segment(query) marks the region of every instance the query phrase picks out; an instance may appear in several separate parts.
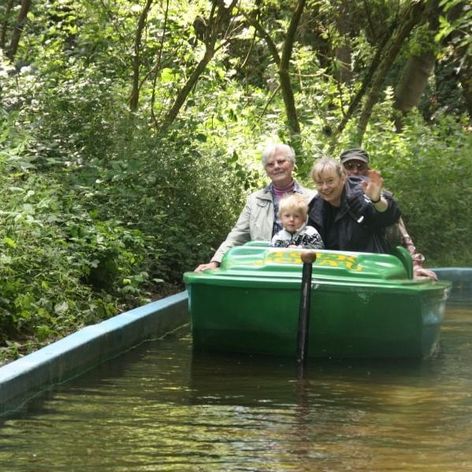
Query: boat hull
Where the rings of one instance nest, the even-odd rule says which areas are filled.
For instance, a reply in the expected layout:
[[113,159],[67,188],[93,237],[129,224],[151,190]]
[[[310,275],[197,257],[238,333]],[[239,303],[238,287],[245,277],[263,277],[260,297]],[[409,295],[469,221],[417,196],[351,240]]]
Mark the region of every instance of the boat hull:
[[[308,357],[339,358],[423,358],[431,356],[437,348],[444,314],[448,282],[416,282],[408,278],[378,281],[374,278],[350,277],[328,277],[314,265],[313,269],[309,323]],[[293,270],[285,277],[278,272],[252,277],[233,270],[232,277],[223,271],[221,277],[217,271],[207,277],[198,278],[186,277],[194,347],[198,350],[260,354],[280,356],[294,356],[296,352],[300,300],[301,262],[297,270]]]

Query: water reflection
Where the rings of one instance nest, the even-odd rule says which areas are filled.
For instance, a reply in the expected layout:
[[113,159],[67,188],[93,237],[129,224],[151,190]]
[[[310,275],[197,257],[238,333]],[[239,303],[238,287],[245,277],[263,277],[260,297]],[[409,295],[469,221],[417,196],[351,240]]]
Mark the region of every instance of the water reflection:
[[442,335],[442,348],[437,359],[422,362],[362,361],[310,362],[303,378],[299,378],[296,364],[286,359],[231,356],[193,355],[188,329],[183,330],[173,338],[146,344],[78,379],[50,391],[4,422],[0,434],[0,470],[29,471],[103,471],[321,471],[345,470],[358,471],[426,471],[472,470],[472,375],[469,368],[472,358],[472,310],[454,309],[448,312]]

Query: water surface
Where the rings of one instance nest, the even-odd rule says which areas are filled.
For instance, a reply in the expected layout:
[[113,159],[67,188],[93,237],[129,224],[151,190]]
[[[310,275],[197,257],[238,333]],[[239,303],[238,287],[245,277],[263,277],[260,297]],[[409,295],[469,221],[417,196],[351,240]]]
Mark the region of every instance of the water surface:
[[472,471],[472,309],[450,308],[442,329],[440,355],[435,359],[419,362],[354,361],[311,362],[301,379],[292,360],[283,359],[201,355],[192,354],[191,336],[187,327],[162,340],[147,343],[81,377],[48,391],[2,422],[0,433],[0,471],[133,471],[301,471]]

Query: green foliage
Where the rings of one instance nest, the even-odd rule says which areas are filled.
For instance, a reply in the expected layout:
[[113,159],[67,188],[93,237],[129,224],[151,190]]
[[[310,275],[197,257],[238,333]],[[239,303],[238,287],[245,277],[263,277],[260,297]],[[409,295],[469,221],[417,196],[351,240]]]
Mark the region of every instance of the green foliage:
[[449,116],[442,116],[434,128],[426,127],[418,115],[412,114],[401,136],[384,128],[381,134],[372,133],[364,145],[371,155],[374,167],[382,170],[388,188],[393,191],[400,204],[404,219],[418,249],[427,256],[427,265],[440,265],[461,266],[470,265],[472,260],[472,251],[469,238],[472,230],[472,171],[469,158],[472,154],[472,140],[470,135],[463,132],[463,123],[457,122]]
[[214,146],[208,149],[205,142],[189,139],[196,131],[184,126],[165,138],[151,133],[148,128],[129,125],[128,130],[131,134],[126,143],[118,141],[122,146],[114,148],[105,159],[96,159],[92,164],[96,168],[98,185],[94,187],[94,203],[103,202],[97,209],[101,218],[118,218],[132,228],[137,228],[152,239],[154,248],[149,261],[151,274],[154,278],[169,280],[173,282],[180,281],[183,270],[191,270],[200,262],[210,256],[210,246],[217,244],[222,238],[239,211],[245,194],[242,189],[247,181],[247,173],[236,159],[233,163],[225,151]]
[[113,117],[123,109],[113,109],[117,106],[114,101],[112,80],[102,76],[100,71],[90,66],[87,70],[73,65],[68,68],[66,76],[56,77],[57,71],[51,77],[47,70],[24,68],[16,77],[15,82],[6,80],[3,88],[4,102],[10,107],[10,114],[14,111],[15,126],[20,129],[27,142],[25,147],[28,157],[37,168],[46,169],[55,165],[66,166],[70,169],[79,167],[87,156],[104,154],[111,143],[110,138],[114,125]]
[[410,40],[408,49],[407,53],[411,55],[420,55],[426,52],[432,52],[437,53],[439,49],[438,45],[434,43],[435,33],[431,28],[429,24],[423,24],[418,27],[415,31],[414,37]]
[[138,289],[146,279],[144,272],[136,270],[143,265],[138,256],[142,250],[143,240],[138,232],[125,229],[115,221],[97,221],[79,204],[80,196],[66,192],[58,182],[38,176],[19,173],[3,180],[1,190],[3,205],[0,214],[2,222],[0,229],[0,312],[0,343],[12,337],[33,336],[39,340],[49,339],[68,332],[72,326],[78,327],[111,316],[125,303],[135,303]]
[[472,55],[472,41],[471,37],[472,25],[472,10],[468,2],[461,0],[441,0],[439,3],[446,15],[440,17],[440,27],[435,39],[438,42],[444,41],[448,36],[453,36],[453,42],[455,46],[464,49],[469,60]]

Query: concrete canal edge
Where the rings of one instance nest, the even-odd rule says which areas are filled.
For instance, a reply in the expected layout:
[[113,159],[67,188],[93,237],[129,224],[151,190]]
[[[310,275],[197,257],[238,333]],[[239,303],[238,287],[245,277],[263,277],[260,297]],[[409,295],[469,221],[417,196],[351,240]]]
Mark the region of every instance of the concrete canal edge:
[[437,274],[440,279],[449,280],[453,282],[461,283],[464,282],[468,283],[472,283],[472,267],[446,267],[442,268],[433,268],[432,270]]
[[148,339],[158,338],[189,322],[187,292],[184,291],[121,314],[97,324],[88,326],[31,354],[5,365],[0,368],[0,416],[18,407],[23,403],[33,397],[48,386],[62,382],[80,374],[109,359],[114,357]]
[[451,267],[449,268],[434,268],[432,269],[437,275],[440,280],[448,280],[452,282],[452,286],[449,298],[452,304],[463,304],[470,305],[472,302],[472,267]]

